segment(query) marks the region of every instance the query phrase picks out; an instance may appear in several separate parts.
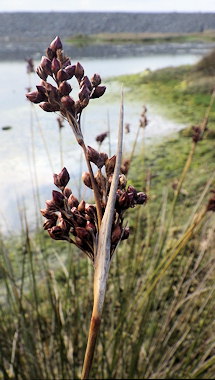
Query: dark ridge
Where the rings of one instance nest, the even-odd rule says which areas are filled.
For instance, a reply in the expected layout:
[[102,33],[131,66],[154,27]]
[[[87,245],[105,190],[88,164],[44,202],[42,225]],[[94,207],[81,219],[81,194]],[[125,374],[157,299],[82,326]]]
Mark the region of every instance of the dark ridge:
[[[143,32],[150,33],[196,33],[215,29],[215,15],[212,13],[161,13],[97,12],[42,12],[38,13],[28,12],[18,12],[14,13],[0,13],[0,40],[1,44],[0,59],[22,59],[28,56],[39,57],[52,39],[58,34],[64,40],[72,35],[85,34],[110,33],[118,33],[122,32],[139,33]],[[93,47],[95,51],[84,49],[78,50],[73,48],[73,56],[92,56],[96,54],[102,56],[115,55],[119,55],[119,48],[115,47],[105,49],[102,47]],[[139,53],[139,48],[125,48],[121,50],[122,54],[135,54]],[[158,53],[162,53],[158,48]]]

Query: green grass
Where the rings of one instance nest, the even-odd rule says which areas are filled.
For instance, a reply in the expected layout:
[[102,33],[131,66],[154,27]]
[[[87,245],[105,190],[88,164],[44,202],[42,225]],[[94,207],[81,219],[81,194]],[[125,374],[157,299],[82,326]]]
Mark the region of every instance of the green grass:
[[[143,102],[152,102],[158,106],[161,112],[174,119],[186,123],[199,124],[204,116],[205,109],[209,103],[210,99],[211,93],[215,85],[215,74],[214,53],[211,53],[210,59],[212,62],[209,71],[204,66],[204,61],[199,62],[197,65],[190,66],[170,67],[152,72],[147,70],[138,74],[121,76],[116,79],[128,89],[128,94],[132,99],[136,96],[143,99]],[[214,106],[210,114],[210,122],[212,125],[215,121],[215,108]]]
[[164,43],[177,42],[175,43],[194,42],[211,42],[215,41],[215,35],[214,31],[205,31],[205,32],[193,34],[185,34],[153,33],[103,33],[86,35],[84,34],[74,35],[69,38],[67,42],[81,47],[82,46],[97,44],[126,44],[130,43],[135,44],[145,44]]

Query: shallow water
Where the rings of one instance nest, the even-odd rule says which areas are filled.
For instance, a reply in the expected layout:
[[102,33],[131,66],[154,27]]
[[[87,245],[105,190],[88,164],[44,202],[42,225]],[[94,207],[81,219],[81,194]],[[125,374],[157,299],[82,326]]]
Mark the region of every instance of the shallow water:
[[[6,231],[20,228],[20,209],[25,208],[27,216],[33,226],[35,222],[34,214],[35,207],[34,203],[35,187],[39,189],[39,199],[37,208],[43,208],[46,199],[50,198],[53,187],[52,180],[53,171],[58,173],[61,169],[59,145],[59,131],[56,120],[56,115],[43,112],[38,106],[32,106],[25,98],[26,88],[30,86],[34,87],[40,82],[36,74],[29,77],[26,73],[25,62],[0,62],[0,77],[1,81],[0,94],[1,101],[0,108],[0,176],[1,180],[0,193],[1,202],[0,207],[1,218],[0,229]],[[95,73],[100,73],[103,79],[117,75],[141,72],[148,68],[152,70],[168,66],[175,66],[183,64],[192,64],[198,60],[200,56],[188,55],[173,56],[169,55],[161,56],[155,55],[146,57],[99,59],[82,59],[80,63],[84,66],[86,75],[90,77]],[[92,101],[83,114],[82,126],[87,144],[97,148],[95,138],[99,133],[107,131],[109,122],[111,134],[111,150],[113,155],[116,142],[119,113],[120,98],[114,97],[114,101],[110,101],[111,95]],[[81,154],[68,125],[62,131],[63,163],[68,169],[72,178],[70,184],[77,195],[78,179],[81,168]],[[145,129],[145,137],[149,140],[157,136],[161,136],[182,128],[183,126],[169,121],[158,115],[153,108],[147,105],[148,109],[149,126]],[[127,101],[125,95],[125,111],[124,120],[131,124],[131,133],[125,137],[125,150],[129,150],[135,135],[143,102],[137,101],[133,102]],[[101,150],[108,151],[108,140],[106,140]],[[108,84],[107,93],[111,94],[112,85]],[[6,126],[11,126],[11,130],[2,130]]]

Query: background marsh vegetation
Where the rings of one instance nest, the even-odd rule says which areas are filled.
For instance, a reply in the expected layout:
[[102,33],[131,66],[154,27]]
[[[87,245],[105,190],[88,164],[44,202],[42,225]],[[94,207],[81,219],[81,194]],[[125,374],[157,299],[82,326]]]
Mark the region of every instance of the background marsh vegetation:
[[[114,256],[111,268],[102,323],[96,351],[96,357],[91,374],[91,378],[213,379],[215,371],[214,322],[215,290],[214,282],[215,268],[215,249],[214,245],[215,215],[212,211],[206,212],[209,199],[213,199],[215,150],[214,145],[215,121],[214,96],[212,92],[215,82],[214,71],[210,68],[214,61],[211,55],[196,65],[142,73],[118,78],[130,90],[131,96],[153,102],[171,117],[186,123],[190,128],[150,145],[144,143],[145,128],[134,127],[139,131],[138,145],[134,151],[128,174],[128,182],[150,196],[146,207],[133,209],[125,214],[131,228],[130,239],[121,244]],[[1,288],[0,309],[0,364],[1,376],[5,379],[48,379],[79,378],[82,365],[91,313],[93,273],[92,264],[75,248],[65,242],[52,242],[40,228],[33,232],[25,214],[21,214],[22,233],[17,236],[15,232],[9,236],[1,235],[0,254],[0,284]],[[196,142],[192,140],[193,132],[191,125],[197,125],[204,129],[203,139]],[[131,158],[128,150],[126,158]]]

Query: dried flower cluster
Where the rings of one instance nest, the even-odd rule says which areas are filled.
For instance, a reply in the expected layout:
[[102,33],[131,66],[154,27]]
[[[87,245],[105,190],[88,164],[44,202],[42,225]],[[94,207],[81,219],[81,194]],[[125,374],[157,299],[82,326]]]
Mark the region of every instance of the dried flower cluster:
[[[70,178],[67,169],[63,168],[59,175],[54,174],[54,183],[61,191],[53,191],[52,196],[52,200],[46,201],[46,209],[40,211],[47,220],[44,224],[44,229],[47,230],[51,238],[58,240],[66,240],[74,244],[87,254],[90,259],[94,261],[95,248],[97,240],[98,228],[98,221],[96,208],[94,204],[88,204],[83,200],[79,201],[72,193],[71,189],[67,187]],[[116,196],[115,213],[112,226],[111,247],[110,253],[111,257],[120,240],[127,239],[129,235],[129,227],[123,227],[123,219],[125,210],[138,204],[142,204],[146,202],[147,198],[146,194],[142,192],[138,192],[132,185],[127,187],[126,178],[122,173],[119,177],[118,187]],[[88,153],[90,161],[95,163],[98,168],[95,178],[99,190],[101,206],[104,214],[109,192],[112,178],[115,166],[116,156],[110,158],[104,153],[100,153],[88,146]],[[92,188],[90,173],[84,172],[82,178],[84,183],[87,187]],[[105,176],[102,172],[102,166],[104,168]]]
[[[100,85],[101,81],[100,75],[96,74],[90,79],[84,75],[84,69],[79,62],[75,65],[71,65],[70,59],[63,54],[61,39],[57,36],[51,43],[36,72],[42,80],[36,91],[32,91],[26,95],[31,102],[38,103],[43,110],[49,112],[59,111],[60,115],[69,122],[77,140],[83,149],[88,167],[88,172],[83,173],[82,179],[85,185],[94,191],[95,204],[88,204],[83,200],[79,201],[73,194],[71,189],[67,187],[70,178],[67,169],[63,168],[59,174],[54,174],[54,183],[60,191],[54,190],[51,200],[46,201],[46,208],[40,211],[47,220],[44,224],[44,228],[54,240],[66,240],[80,248],[93,262],[96,255],[100,226],[107,204],[116,162],[116,156],[108,158],[106,153],[99,152],[91,147],[85,145],[81,130],[81,124],[80,119],[82,111],[88,104],[90,99],[98,98],[104,94],[106,88]],[[129,167],[129,159],[122,164],[117,187],[114,215],[112,224],[110,257],[120,241],[129,237],[129,228],[123,226],[124,211],[138,204],[144,204],[148,198],[145,193],[139,192],[132,186],[127,186],[126,174]],[[69,95],[72,90],[71,86],[67,81],[74,76],[79,84],[80,90],[76,101]],[[107,131],[97,136],[97,140],[100,145],[107,136]],[[57,85],[55,86],[46,81],[49,75]],[[57,118],[59,129],[63,128],[62,119]],[[92,163],[97,167],[97,171],[94,175]]]
[[148,120],[146,115],[147,111],[147,109],[145,105],[143,105],[143,108],[139,122],[139,126],[142,128],[146,128],[146,127],[148,124]]
[[209,200],[207,207],[207,211],[211,211],[215,212],[215,190],[210,191],[212,192],[212,196],[211,197]]
[[197,125],[193,126],[192,127],[192,132],[193,130],[192,138],[193,142],[197,143],[198,142],[201,140],[202,140],[203,136],[203,132],[201,126]]
[[27,67],[26,68],[27,74],[33,73],[35,72],[34,67],[34,63],[32,58],[28,58],[27,60],[26,58],[27,65],[26,65]]
[[108,135],[108,132],[103,132],[105,133],[102,133],[96,136],[96,140],[99,144],[100,146],[102,143]]
[[[62,116],[70,120],[70,122],[73,126],[73,130],[79,143],[81,143],[83,138],[80,126],[80,118],[82,111],[89,103],[90,99],[99,98],[104,94],[106,87],[101,85],[101,76],[95,73],[91,79],[84,75],[84,67],[78,62],[73,65],[68,57],[64,55],[62,43],[59,37],[56,37],[51,43],[46,52],[46,56],[42,57],[40,64],[36,71],[38,75],[41,79],[41,83],[37,86],[37,90],[30,92],[26,95],[29,100],[34,103],[38,103],[43,110],[47,112],[60,112]],[[72,88],[68,81],[73,77],[76,78],[80,88],[78,95],[78,100],[75,101],[70,95]],[[53,85],[46,80],[49,76],[55,81],[56,86]]]

